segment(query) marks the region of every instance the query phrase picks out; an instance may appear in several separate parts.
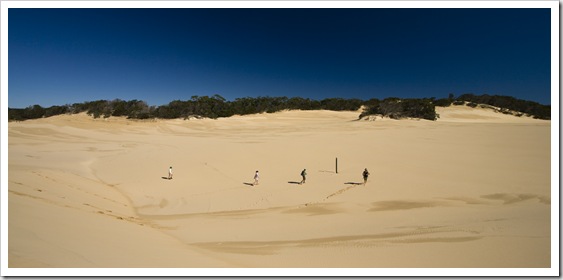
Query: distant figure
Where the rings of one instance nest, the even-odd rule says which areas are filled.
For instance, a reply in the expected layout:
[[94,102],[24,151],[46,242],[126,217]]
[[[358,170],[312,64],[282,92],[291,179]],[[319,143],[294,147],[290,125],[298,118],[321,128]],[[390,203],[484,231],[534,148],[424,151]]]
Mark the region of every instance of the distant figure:
[[168,172],[168,179],[171,180],[173,175],[172,169],[171,165]]
[[306,178],[307,172],[306,174],[306,169],[302,169],[304,170],[301,172],[302,179],[303,178],[301,182],[298,184],[304,184],[306,182]]
[[364,182],[364,186],[367,183],[368,177],[370,174],[367,169],[366,167],[362,174],[363,176]]
[[259,183],[259,177],[260,179],[259,175],[259,171],[257,170],[255,173],[254,177],[254,181],[253,186],[258,185]]

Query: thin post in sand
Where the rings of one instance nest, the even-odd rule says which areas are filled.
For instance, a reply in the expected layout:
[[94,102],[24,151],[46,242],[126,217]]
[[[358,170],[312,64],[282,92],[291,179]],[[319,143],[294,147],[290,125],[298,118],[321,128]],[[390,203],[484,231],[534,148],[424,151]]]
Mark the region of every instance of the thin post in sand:
[[335,169],[336,174],[338,174],[338,159],[336,156]]

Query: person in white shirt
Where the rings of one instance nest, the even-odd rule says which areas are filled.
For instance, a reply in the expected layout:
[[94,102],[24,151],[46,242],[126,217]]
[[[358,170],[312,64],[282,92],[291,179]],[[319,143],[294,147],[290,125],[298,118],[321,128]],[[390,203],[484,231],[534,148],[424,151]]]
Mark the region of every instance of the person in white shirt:
[[253,186],[258,185],[259,183],[259,177],[260,179],[259,175],[259,171],[257,170],[255,173],[254,177],[254,181]]

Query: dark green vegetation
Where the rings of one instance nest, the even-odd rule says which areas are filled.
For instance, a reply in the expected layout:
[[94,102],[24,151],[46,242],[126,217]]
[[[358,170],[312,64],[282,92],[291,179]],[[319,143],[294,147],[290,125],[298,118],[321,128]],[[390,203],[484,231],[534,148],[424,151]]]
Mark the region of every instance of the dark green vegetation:
[[467,106],[475,107],[479,104],[485,104],[500,108],[500,112],[507,114],[511,111],[515,111],[517,116],[520,114],[525,114],[538,119],[543,119],[547,120],[551,119],[551,106],[547,105],[542,105],[536,102],[521,100],[509,96],[485,95],[463,94],[455,100],[469,102]]
[[210,96],[194,96],[189,100],[185,101],[175,100],[166,105],[158,106],[149,106],[146,102],[137,100],[125,101],[117,99],[112,101],[102,100],[44,108],[38,105],[34,105],[23,109],[8,108],[9,120],[20,120],[34,119],[64,114],[74,114],[84,112],[96,118],[102,117],[119,116],[135,119],[147,119],[158,118],[162,119],[217,118],[260,113],[271,113],[284,110],[321,110],[344,111],[357,111],[364,105],[364,110],[358,118],[362,118],[371,115],[379,115],[395,119],[412,118],[435,120],[439,117],[435,111],[435,106],[466,105],[474,107],[483,104],[498,107],[501,113],[514,113],[518,116],[528,115],[541,119],[550,119],[551,107],[534,102],[521,100],[507,96],[497,96],[465,94],[455,99],[451,93],[448,98],[440,99],[430,98],[414,99],[387,98],[382,100],[372,99],[366,101],[358,99],[331,98],[320,100],[314,100],[298,97],[274,97],[238,98],[233,101],[228,101],[219,95]]
[[376,99],[372,99],[367,102],[366,107],[360,117],[361,118],[372,115],[380,115],[395,119],[412,118],[418,118],[430,120],[435,120],[439,117],[435,111],[435,104],[433,103],[434,99],[409,99],[387,98],[381,101]]

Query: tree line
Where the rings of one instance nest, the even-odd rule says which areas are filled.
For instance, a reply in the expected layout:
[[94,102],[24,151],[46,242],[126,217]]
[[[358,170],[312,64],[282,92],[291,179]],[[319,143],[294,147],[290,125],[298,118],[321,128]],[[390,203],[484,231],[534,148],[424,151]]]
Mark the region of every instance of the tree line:
[[547,105],[543,105],[536,102],[523,100],[508,96],[489,95],[485,94],[484,95],[464,94],[455,99],[459,102],[468,102],[467,106],[475,107],[479,104],[485,104],[500,108],[500,111],[504,113],[508,113],[508,110],[514,111],[528,115],[538,119],[551,120],[551,106]]
[[392,97],[381,100],[375,98],[367,100],[356,99],[330,98],[320,100],[298,97],[250,97],[238,98],[233,101],[228,101],[220,95],[206,96],[193,96],[188,100],[175,100],[165,105],[157,106],[149,106],[145,101],[137,100],[124,101],[119,99],[111,100],[99,100],[44,108],[39,105],[34,105],[23,109],[13,108],[8,108],[8,120],[13,121],[19,121],[47,117],[64,114],[73,114],[85,112],[94,118],[123,117],[131,119],[172,119],[209,118],[214,119],[239,115],[262,113],[271,113],[286,110],[321,110],[344,111],[358,111],[363,105],[364,109],[359,118],[374,115],[379,115],[395,119],[412,118],[435,120],[439,117],[435,110],[435,106],[445,106],[467,104],[484,104],[520,112],[541,119],[550,119],[551,109],[549,105],[542,105],[536,102],[521,100],[507,96],[497,96],[464,94],[455,99],[451,93],[448,98],[439,99],[431,98],[408,98],[404,99]]
[[117,116],[126,117],[132,119],[146,119],[157,118],[164,119],[217,118],[260,113],[271,113],[286,110],[322,110],[345,111],[358,111],[364,103],[359,99],[328,98],[321,100],[313,100],[308,98],[294,97],[254,97],[237,98],[233,101],[228,101],[220,95],[212,96],[192,96],[190,100],[175,100],[165,105],[159,106],[149,106],[146,102],[138,100],[125,101],[120,99],[91,101],[82,103],[69,104],[62,106],[54,106],[47,108],[35,105],[22,109],[9,108],[8,113],[9,120],[23,120],[40,118],[63,114],[73,114],[85,112],[95,118]]

